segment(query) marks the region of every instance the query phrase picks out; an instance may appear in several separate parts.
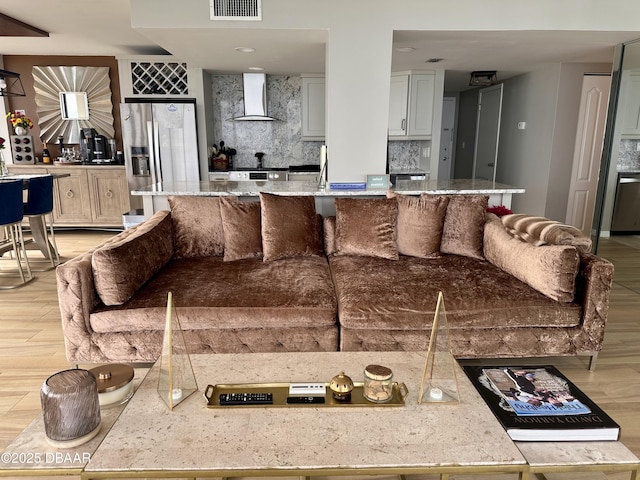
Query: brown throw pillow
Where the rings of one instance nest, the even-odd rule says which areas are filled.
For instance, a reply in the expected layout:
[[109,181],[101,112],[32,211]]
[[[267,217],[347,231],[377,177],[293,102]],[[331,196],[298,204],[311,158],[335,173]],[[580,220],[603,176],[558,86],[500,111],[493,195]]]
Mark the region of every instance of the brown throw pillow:
[[398,203],[397,230],[397,246],[399,254],[423,258],[439,256],[444,220],[449,200],[448,196],[432,195],[422,195],[418,197],[403,195],[388,191],[387,198],[396,198]]
[[483,235],[486,209],[488,204],[488,196],[474,195],[451,195],[445,217],[440,251],[443,253],[454,254],[480,259],[484,259],[483,252]]
[[175,258],[186,258],[204,256],[222,256],[224,252],[224,234],[218,197],[182,196],[170,196],[168,199],[171,210],[173,225],[175,252]]
[[149,219],[133,228],[120,233],[109,242],[94,251],[91,260],[96,291],[105,305],[121,305],[131,298],[137,290],[158,272],[173,256],[172,223],[168,211],[159,211]]
[[262,220],[262,238],[263,260],[267,262],[288,257],[322,255],[323,251],[322,226],[315,211],[315,198],[311,196],[286,196],[264,193],[260,193]]
[[236,201],[227,197],[221,197],[220,202],[220,208],[224,233],[224,261],[231,261],[262,256],[261,219],[261,206],[259,201],[242,202]]
[[372,199],[354,198],[335,198],[336,216],[336,255],[354,255],[380,257],[395,260],[399,258],[396,242],[396,223],[398,208],[398,204],[395,198],[376,198]]

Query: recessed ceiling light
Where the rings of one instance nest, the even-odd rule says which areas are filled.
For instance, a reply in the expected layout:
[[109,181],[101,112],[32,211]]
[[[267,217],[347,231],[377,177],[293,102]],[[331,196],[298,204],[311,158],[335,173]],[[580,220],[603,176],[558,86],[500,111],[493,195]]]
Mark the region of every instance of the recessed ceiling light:
[[242,53],[250,53],[255,52],[255,48],[251,47],[235,47],[234,50],[235,50]]
[[413,47],[408,46],[404,47],[396,47],[395,51],[405,53],[410,52],[415,50],[415,48]]
[[264,71],[264,69],[263,67],[259,67],[256,66],[252,67],[248,67],[248,70],[255,71]]

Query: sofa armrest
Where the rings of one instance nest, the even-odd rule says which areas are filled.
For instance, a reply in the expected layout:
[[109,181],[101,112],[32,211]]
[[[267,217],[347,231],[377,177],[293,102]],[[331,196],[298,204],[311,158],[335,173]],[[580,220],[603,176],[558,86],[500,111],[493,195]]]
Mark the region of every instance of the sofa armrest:
[[60,312],[67,359],[72,363],[76,363],[92,357],[92,350],[97,348],[91,341],[92,331],[89,320],[90,314],[96,307],[100,303],[95,289],[91,264],[92,252],[88,252],[59,265],[56,270],[57,289]]
[[102,355],[99,348],[92,340],[93,331],[90,322],[90,315],[98,306],[103,304],[97,292],[92,263],[93,253],[102,248],[121,244],[129,239],[137,238],[140,233],[149,229],[151,224],[159,225],[165,217],[171,216],[169,211],[162,211],[156,213],[152,218],[130,229],[123,231],[92,249],[60,265],[56,269],[57,292],[67,359],[72,363],[77,363],[91,361],[101,361]]
[[604,338],[604,333],[608,315],[610,294],[613,281],[614,267],[612,263],[605,259],[588,253],[580,253],[580,268],[576,280],[576,301],[582,305],[583,314],[580,344],[582,342],[583,350],[596,352],[601,349]]

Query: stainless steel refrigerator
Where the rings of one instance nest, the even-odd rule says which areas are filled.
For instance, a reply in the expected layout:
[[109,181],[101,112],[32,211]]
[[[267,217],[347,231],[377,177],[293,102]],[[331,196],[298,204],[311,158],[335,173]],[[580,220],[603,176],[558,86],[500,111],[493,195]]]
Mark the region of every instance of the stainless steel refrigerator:
[[195,99],[154,100],[138,99],[125,99],[125,103],[120,105],[124,153],[128,181],[130,190],[139,189],[158,182],[168,183],[200,180],[200,176],[195,111]]

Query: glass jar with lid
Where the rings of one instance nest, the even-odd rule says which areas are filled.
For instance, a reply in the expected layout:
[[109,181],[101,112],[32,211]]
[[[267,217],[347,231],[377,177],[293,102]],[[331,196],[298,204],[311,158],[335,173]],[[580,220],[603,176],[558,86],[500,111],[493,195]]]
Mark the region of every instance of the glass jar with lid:
[[363,394],[366,399],[375,403],[384,403],[390,401],[393,396],[393,371],[387,367],[379,365],[368,365],[364,370],[364,379]]

